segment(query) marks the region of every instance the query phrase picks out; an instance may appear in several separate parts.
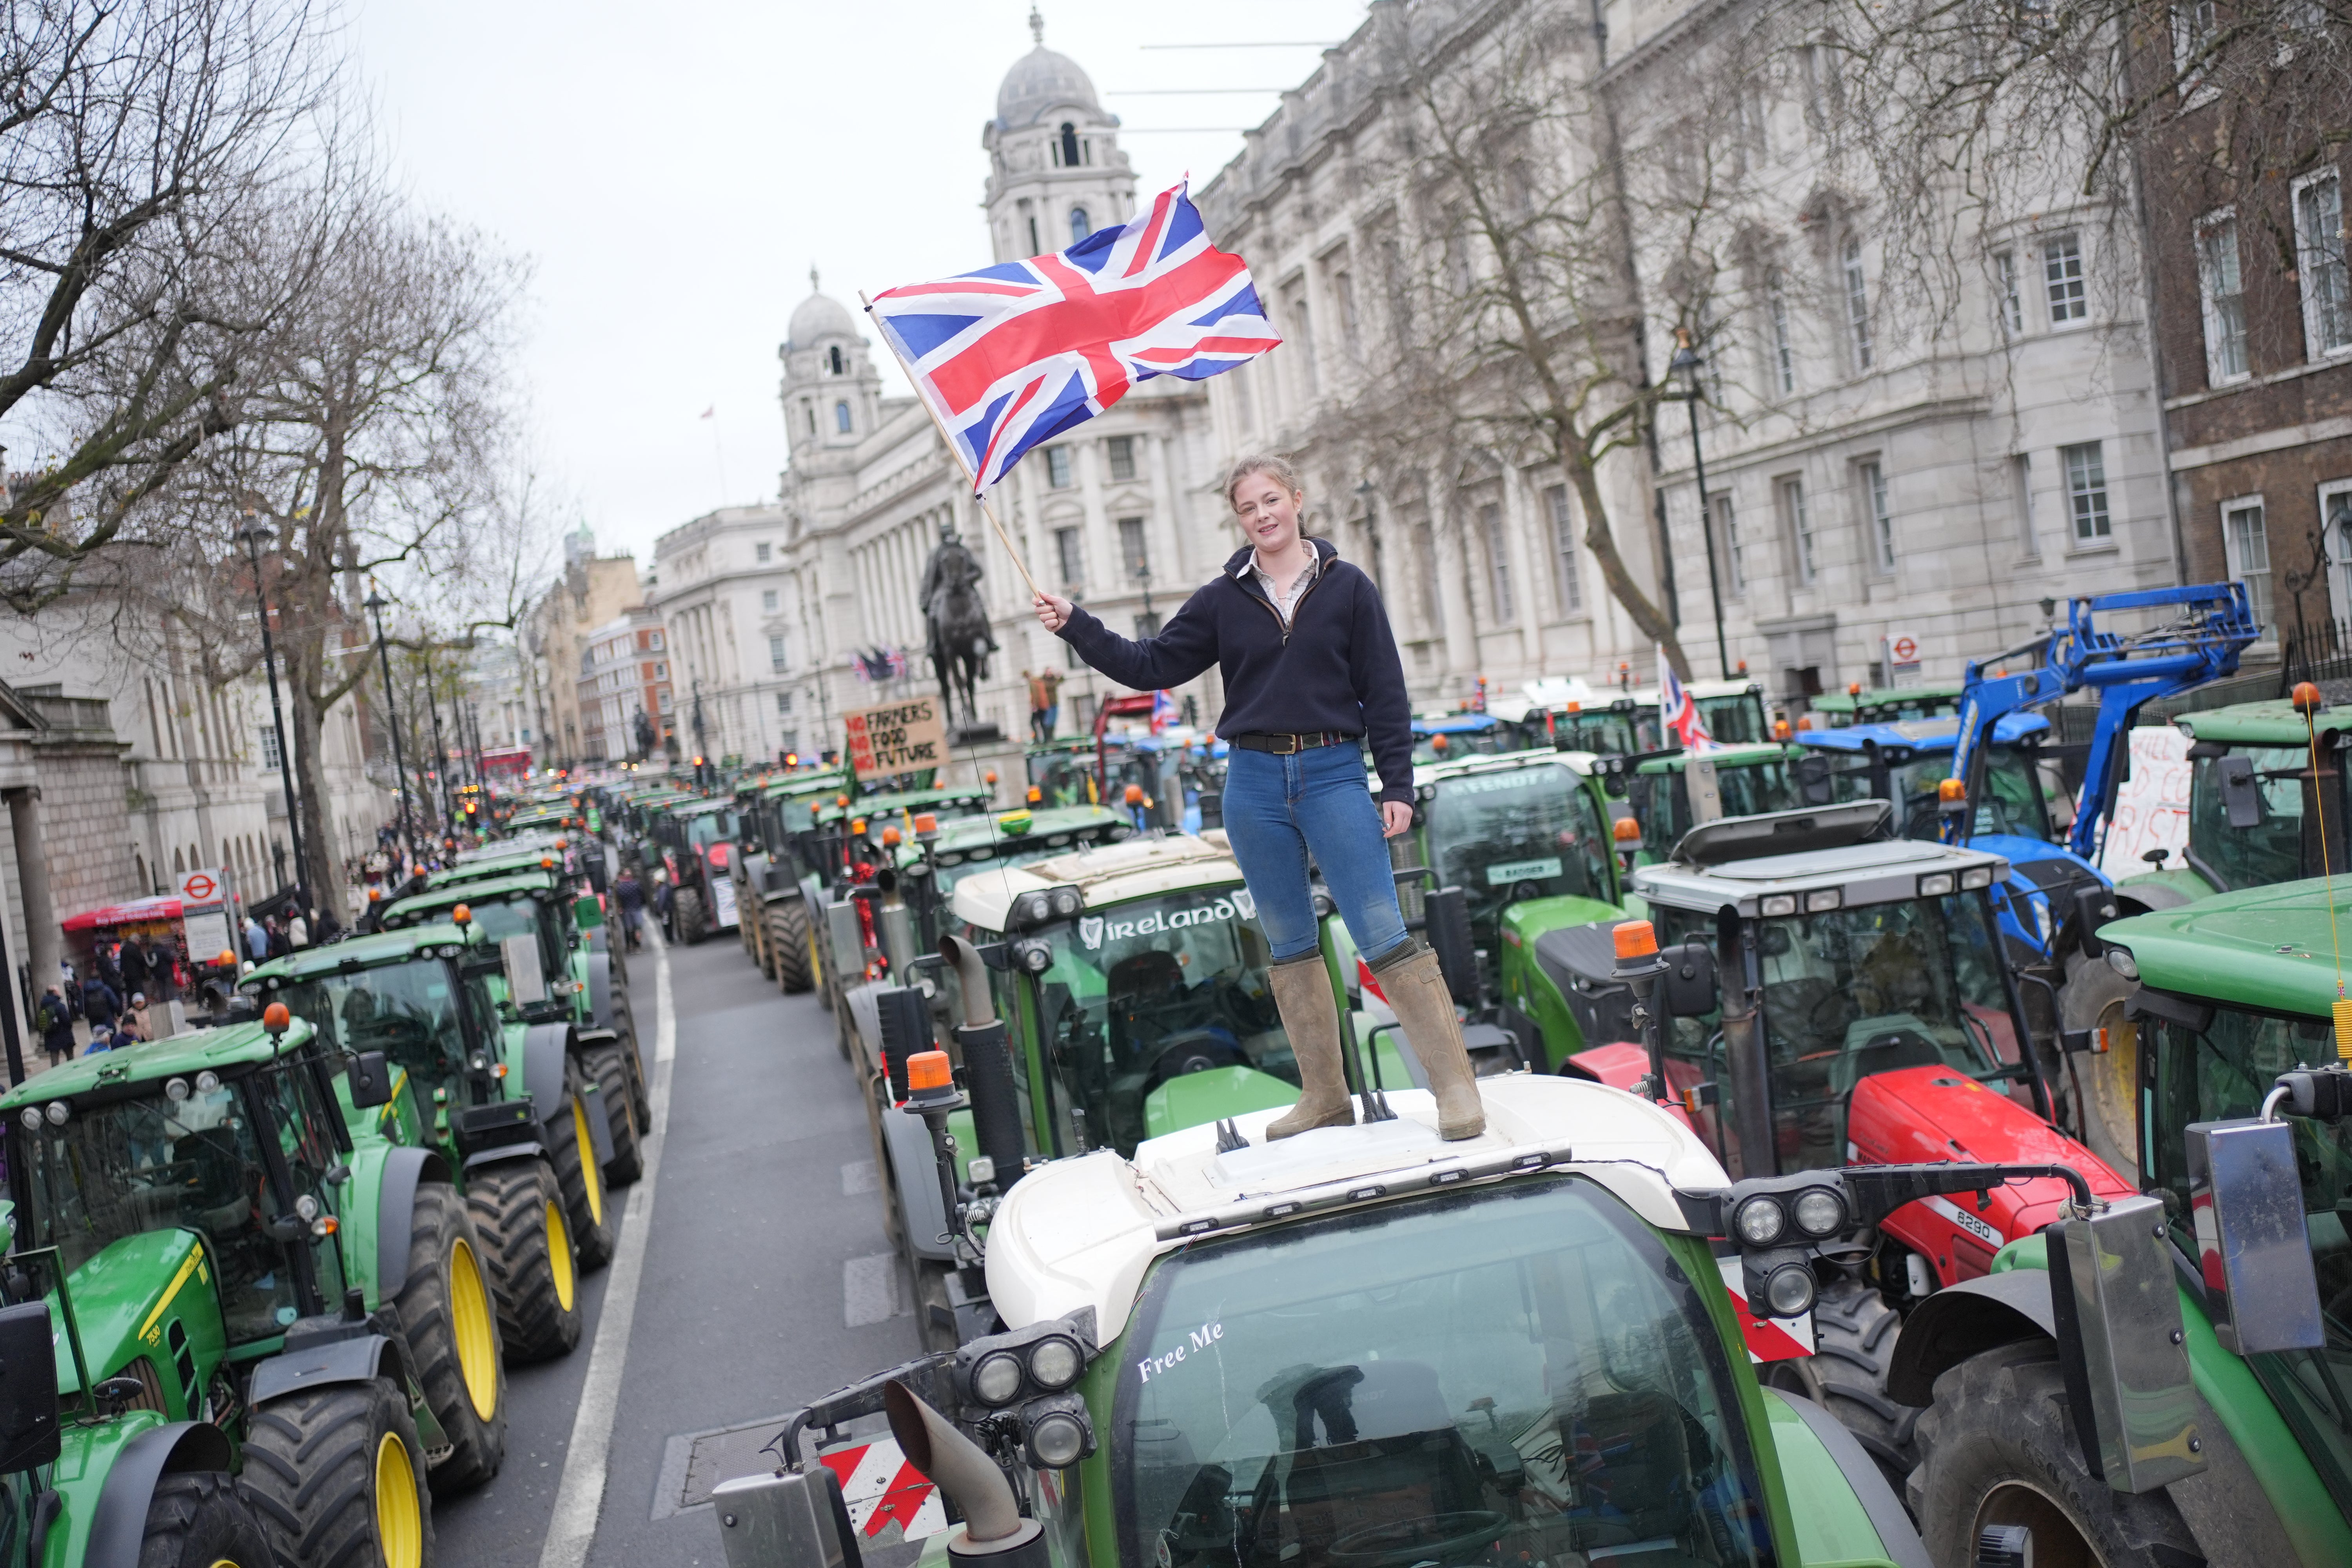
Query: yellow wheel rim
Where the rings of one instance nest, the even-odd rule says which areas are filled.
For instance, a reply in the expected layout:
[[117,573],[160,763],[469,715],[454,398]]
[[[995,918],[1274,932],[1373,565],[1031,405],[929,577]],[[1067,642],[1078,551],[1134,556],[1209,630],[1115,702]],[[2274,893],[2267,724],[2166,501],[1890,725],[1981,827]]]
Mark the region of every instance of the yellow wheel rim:
[[592,1223],[601,1227],[604,1218],[604,1197],[599,1169],[583,1105],[576,1095],[572,1103],[577,1145]]
[[386,1433],[380,1438],[375,1459],[375,1500],[378,1544],[384,1568],[421,1568],[423,1531],[415,1476],[406,1447],[396,1434]]
[[574,1279],[572,1248],[560,1203],[551,1202],[546,1205],[545,1217],[550,1266],[560,1306],[566,1313],[572,1310],[574,1295]]
[[460,1371],[477,1416],[487,1423],[497,1415],[499,1393],[498,1347],[491,1308],[478,1260],[470,1245],[461,1237],[454,1242],[450,1262],[452,1325]]

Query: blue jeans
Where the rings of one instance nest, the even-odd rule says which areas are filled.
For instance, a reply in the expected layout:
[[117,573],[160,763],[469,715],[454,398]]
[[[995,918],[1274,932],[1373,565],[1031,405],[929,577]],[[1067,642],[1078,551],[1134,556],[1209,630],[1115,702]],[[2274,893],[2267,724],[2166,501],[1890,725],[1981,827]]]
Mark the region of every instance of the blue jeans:
[[1370,795],[1360,749],[1344,742],[1285,756],[1234,747],[1230,753],[1223,796],[1224,821],[1232,848],[1248,884],[1275,962],[1298,957],[1318,947],[1318,931],[1308,877],[1310,853],[1360,952],[1368,960],[1382,959],[1407,941],[1377,805]]

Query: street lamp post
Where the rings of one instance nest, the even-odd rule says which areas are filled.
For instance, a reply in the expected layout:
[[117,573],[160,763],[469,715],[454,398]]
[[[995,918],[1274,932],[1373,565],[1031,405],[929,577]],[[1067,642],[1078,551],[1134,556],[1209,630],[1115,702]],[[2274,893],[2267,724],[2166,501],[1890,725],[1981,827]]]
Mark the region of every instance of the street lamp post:
[[400,832],[411,861],[415,852],[407,781],[399,733],[399,728],[387,645],[381,614],[387,602],[373,588],[364,605],[373,618],[385,696],[387,726],[390,734],[398,788]]
[[438,785],[439,805],[442,830],[445,837],[454,830],[456,813],[450,791],[447,760],[435,687],[429,637],[424,651],[424,667],[426,699],[431,720],[435,751],[434,770]]
[[1668,368],[1669,375],[1681,372],[1686,379],[1686,401],[1703,540],[1706,560],[1711,601],[1722,676],[1727,680],[1732,678],[1712,524],[1712,512],[1706,490],[1697,411],[1704,395],[1699,375],[1701,358],[1686,328],[1676,328],[1675,333],[1677,348]]
[[698,676],[692,679],[691,685],[692,698],[691,726],[695,739],[695,781],[697,787],[704,787],[704,771],[707,762],[706,730]]
[[307,882],[307,860],[303,854],[293,763],[283,717],[268,606],[264,591],[258,552],[263,541],[275,542],[276,531],[248,509],[246,524],[236,531],[236,538],[247,545],[249,562],[254,578],[272,710],[273,724],[288,817],[288,838],[292,849],[295,870],[294,884],[299,907],[306,911],[310,908]]

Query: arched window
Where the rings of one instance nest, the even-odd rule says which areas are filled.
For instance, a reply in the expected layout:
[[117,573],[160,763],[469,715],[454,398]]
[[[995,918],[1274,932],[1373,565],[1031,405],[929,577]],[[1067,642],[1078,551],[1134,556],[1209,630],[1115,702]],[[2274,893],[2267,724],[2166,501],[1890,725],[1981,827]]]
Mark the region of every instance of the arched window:
[[1059,129],[1059,160],[1061,166],[1075,167],[1080,163],[1081,155],[1075,126],[1072,122],[1064,122]]
[[837,428],[840,433],[849,433],[854,429],[850,406],[846,401],[837,401],[835,406],[835,416]]
[[834,345],[828,351],[830,373],[836,376],[845,374],[845,361],[839,345]]
[[1087,238],[1091,231],[1088,216],[1085,207],[1072,207],[1069,216],[1072,243],[1075,244]]

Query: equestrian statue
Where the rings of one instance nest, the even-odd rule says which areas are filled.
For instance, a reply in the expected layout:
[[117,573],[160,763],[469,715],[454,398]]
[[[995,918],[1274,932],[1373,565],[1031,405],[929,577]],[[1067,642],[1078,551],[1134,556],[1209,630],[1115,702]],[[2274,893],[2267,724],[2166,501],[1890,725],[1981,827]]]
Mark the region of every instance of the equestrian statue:
[[976,702],[976,684],[987,676],[988,656],[998,649],[978,587],[985,570],[950,525],[946,525],[923,573],[919,596],[928,629],[928,652],[940,684],[945,718],[955,727],[955,692],[961,689],[965,726],[977,727],[981,722]]

